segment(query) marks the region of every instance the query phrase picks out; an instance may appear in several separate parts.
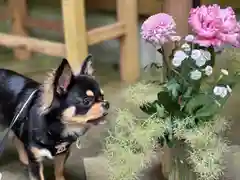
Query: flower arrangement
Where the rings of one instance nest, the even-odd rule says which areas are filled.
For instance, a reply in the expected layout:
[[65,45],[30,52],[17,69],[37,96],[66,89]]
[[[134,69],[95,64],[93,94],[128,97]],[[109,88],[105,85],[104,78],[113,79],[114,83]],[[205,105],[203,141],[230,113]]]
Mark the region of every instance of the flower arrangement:
[[[203,6],[190,10],[189,23],[195,35],[188,35],[185,37],[178,36],[176,30],[176,24],[174,20],[170,15],[163,13],[156,14],[150,17],[143,23],[141,33],[143,39],[155,46],[157,51],[163,54],[163,58],[164,66],[167,70],[167,80],[163,84],[159,81],[149,82],[140,82],[128,88],[125,93],[126,100],[140,107],[141,111],[145,113],[144,117],[139,117],[135,115],[128,110],[119,110],[117,119],[106,141],[106,149],[105,154],[109,161],[110,179],[115,180],[131,180],[136,179],[139,172],[147,165],[154,150],[157,145],[172,147],[179,141],[184,142],[188,153],[188,157],[184,163],[188,163],[199,179],[210,180],[219,179],[223,173],[224,168],[223,157],[224,152],[228,150],[228,146],[226,141],[221,135],[229,126],[229,121],[220,116],[221,111],[230,96],[234,87],[239,79],[239,73],[236,71],[229,71],[226,69],[216,70],[215,65],[217,61],[216,49],[228,45],[239,48],[240,46],[240,25],[237,20],[234,12],[231,7],[221,9],[219,5]],[[169,57],[165,54],[162,46],[168,42],[174,42],[174,49]]]

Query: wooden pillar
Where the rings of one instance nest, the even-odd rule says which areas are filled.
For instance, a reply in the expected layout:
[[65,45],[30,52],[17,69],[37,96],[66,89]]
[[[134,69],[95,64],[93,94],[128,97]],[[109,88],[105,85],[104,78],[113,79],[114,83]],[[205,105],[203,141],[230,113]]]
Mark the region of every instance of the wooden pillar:
[[[11,12],[12,28],[11,27],[12,34],[18,35],[21,36],[28,36],[27,30],[25,26],[25,23],[28,15],[27,8],[27,0],[8,0],[9,11]],[[31,52],[29,51],[23,46],[24,47],[21,47],[14,49],[14,54],[17,59],[24,60],[29,59],[31,55]]]
[[120,71],[122,80],[126,82],[127,83],[131,83],[135,82],[138,78],[140,74],[139,52],[138,29],[138,11],[137,0],[117,0],[117,7],[118,21],[119,21],[125,24],[125,35],[120,38]]
[[[176,0],[168,0],[164,1],[163,9],[165,13],[167,13],[173,17],[177,25],[177,31],[178,35],[182,36],[186,36],[187,34],[191,32],[188,23],[188,19],[190,10],[192,7],[192,0],[181,0],[181,2],[176,2]],[[168,175],[171,169],[172,160],[173,154],[172,154],[170,149],[168,148],[164,148],[164,154],[162,160],[162,166],[163,172],[166,178],[167,178]],[[170,54],[173,47],[173,45],[169,45],[165,47],[166,49],[166,54],[168,55]],[[180,179],[179,178],[179,177],[175,179],[176,180]]]
[[[167,13],[173,17],[177,25],[177,31],[178,35],[183,36],[184,36],[191,32],[188,23],[188,19],[190,10],[192,7],[192,0],[181,0],[181,3],[177,3],[176,5],[176,0],[166,0],[165,2],[164,0],[163,10],[166,14]],[[166,53],[169,55],[171,52],[172,47],[173,49],[173,45],[170,45],[166,46]]]
[[176,0],[166,0],[164,4],[164,12],[168,13],[168,14],[172,15],[177,25],[177,33],[178,31],[179,35],[184,36],[188,34],[189,32],[188,19],[190,10],[192,7],[192,0],[181,0],[181,3],[177,3],[176,5]]
[[63,23],[65,42],[66,48],[67,58],[73,71],[76,72],[78,71],[83,61],[87,56],[88,54],[87,33],[85,18],[85,0],[61,0],[62,4],[62,9]]

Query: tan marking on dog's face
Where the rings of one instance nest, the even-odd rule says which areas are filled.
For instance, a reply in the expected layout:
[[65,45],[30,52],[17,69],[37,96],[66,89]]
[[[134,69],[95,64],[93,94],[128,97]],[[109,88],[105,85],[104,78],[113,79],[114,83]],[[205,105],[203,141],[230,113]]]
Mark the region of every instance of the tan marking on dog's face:
[[68,107],[65,111],[64,109],[63,115],[63,119],[64,121],[68,121],[71,120],[72,117],[75,116],[76,107],[74,106],[70,106],[72,107]]
[[87,96],[94,96],[94,94],[92,90],[87,90],[86,93]]
[[76,123],[85,124],[89,121],[93,121],[97,119],[102,117],[104,114],[106,110],[105,111],[102,105],[102,102],[97,102],[99,103],[96,103],[91,107],[87,113],[88,114],[82,115],[75,115],[75,107],[70,107],[63,112],[63,120],[67,123]]

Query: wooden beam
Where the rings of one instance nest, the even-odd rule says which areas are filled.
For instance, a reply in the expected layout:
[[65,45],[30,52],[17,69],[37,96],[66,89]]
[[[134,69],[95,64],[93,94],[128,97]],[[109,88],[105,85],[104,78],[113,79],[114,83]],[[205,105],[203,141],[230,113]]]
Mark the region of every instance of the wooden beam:
[[30,51],[41,53],[51,56],[61,57],[65,57],[66,53],[65,52],[65,45],[61,43],[48,41],[47,40],[43,40],[21,36],[5,34],[4,33],[0,33],[0,45],[5,46],[9,48],[22,48],[26,49]]
[[[123,23],[116,23],[114,24],[108,25],[97,28],[92,29],[87,32],[87,39],[88,45],[91,45],[99,43],[103,41],[119,38],[121,36],[125,33],[125,27]],[[32,19],[34,18],[29,17],[27,22],[27,26],[31,28],[35,27],[44,29],[49,30],[57,31],[63,33],[62,23],[58,21],[53,21],[37,19]]]
[[99,43],[104,41],[118,38],[124,35],[125,33],[125,27],[123,23],[116,23],[114,24],[108,25],[90,30],[88,33],[88,44],[91,45]]
[[117,6],[118,22],[126,24],[125,25],[125,34],[124,36],[120,38],[120,71],[122,80],[128,83],[130,83],[134,82],[139,78],[140,72],[140,67],[139,48],[138,33],[139,35],[138,28],[138,23],[137,4],[137,0],[117,0]]
[[88,53],[87,34],[85,18],[85,0],[61,0],[62,4],[63,25],[64,29],[64,34],[67,53],[67,58],[69,61],[70,65],[74,72],[78,72],[84,59],[87,57]]
[[[8,0],[9,9],[11,13],[12,27],[12,34],[23,36],[28,36],[27,29],[26,31],[25,25],[25,21],[28,15],[27,12],[27,1],[25,0]],[[23,48],[17,48],[14,50],[14,54],[18,59],[23,60],[29,59],[31,55],[31,52]]]

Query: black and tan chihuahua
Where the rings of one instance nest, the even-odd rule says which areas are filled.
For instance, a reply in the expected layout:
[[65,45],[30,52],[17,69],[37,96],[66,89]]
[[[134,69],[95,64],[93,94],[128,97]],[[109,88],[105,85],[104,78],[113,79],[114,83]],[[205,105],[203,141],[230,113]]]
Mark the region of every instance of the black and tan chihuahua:
[[109,108],[109,102],[104,99],[103,92],[98,83],[92,75],[93,71],[92,67],[91,54],[85,60],[77,73],[73,73],[67,60],[64,58],[60,65],[47,79],[43,84],[41,84],[31,79],[12,71],[4,69],[0,69],[0,124],[6,127],[10,125],[12,120],[35,89],[39,89],[29,101],[11,130],[14,134],[13,141],[16,146],[19,156],[21,162],[28,167],[29,173],[30,180],[44,180],[42,161],[46,158],[54,160],[55,168],[55,176],[56,180],[64,180],[64,165],[70,151],[70,145],[76,141],[78,137],[83,135],[87,131],[92,124],[96,125],[103,122]]

